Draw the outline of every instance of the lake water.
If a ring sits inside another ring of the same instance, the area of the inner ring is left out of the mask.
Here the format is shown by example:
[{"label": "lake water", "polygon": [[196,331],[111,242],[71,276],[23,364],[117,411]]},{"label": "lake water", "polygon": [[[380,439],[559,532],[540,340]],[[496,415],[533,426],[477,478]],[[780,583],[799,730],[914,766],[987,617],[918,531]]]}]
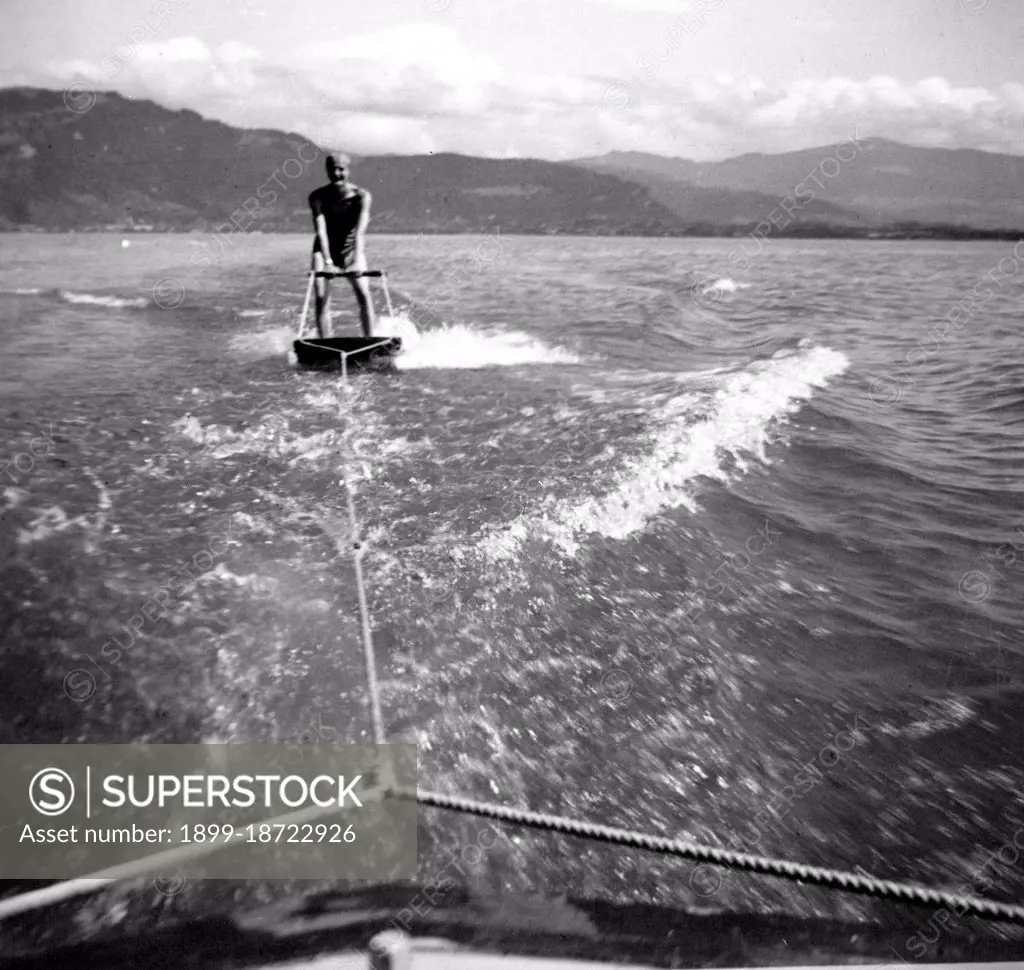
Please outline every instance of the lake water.
[{"label": "lake water", "polygon": [[[359,512],[387,738],[419,744],[421,787],[939,887],[958,888],[1024,824],[1021,603],[1024,590],[1024,270],[1011,244],[771,241],[740,270],[724,271],[741,242],[722,240],[370,236],[370,262],[391,271],[396,308],[421,329],[393,373],[350,377],[298,372],[286,357],[304,293],[308,237],[251,235],[226,248],[206,236],[0,235],[0,458],[3,666],[0,742],[364,741],[371,738],[342,467],[348,467]],[[809,913],[866,914],[871,904],[777,881],[720,872],[513,829],[510,841],[484,859],[482,879],[495,886]],[[420,852],[424,879],[481,824],[424,809]],[[1024,887],[1023,865],[1004,866],[991,898],[1015,899]],[[349,298],[339,291],[337,332],[358,333]],[[937,324],[970,293],[975,301],[933,341]],[[162,588],[162,608],[127,626]]]}]

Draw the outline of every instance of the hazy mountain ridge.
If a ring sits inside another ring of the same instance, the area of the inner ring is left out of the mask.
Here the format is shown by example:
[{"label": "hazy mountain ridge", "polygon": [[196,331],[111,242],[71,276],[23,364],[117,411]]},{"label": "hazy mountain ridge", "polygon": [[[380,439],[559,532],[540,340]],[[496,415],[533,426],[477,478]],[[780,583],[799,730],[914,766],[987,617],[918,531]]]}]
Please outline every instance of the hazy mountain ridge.
[{"label": "hazy mountain ridge", "polygon": [[[76,229],[150,227],[157,230],[210,229],[226,222],[247,200],[252,214],[239,217],[250,230],[305,231],[311,227],[307,199],[310,192],[325,181],[323,152],[304,136],[266,130],[239,130],[188,111],[172,111],[146,101],[134,101],[115,94],[101,94],[88,112],[77,114],[66,108],[61,93],[34,89],[0,90],[0,228]],[[352,177],[374,194],[372,227],[379,231],[487,232],[500,225],[502,231],[527,233],[676,234],[684,228],[675,216],[650,198],[645,189],[608,174],[537,160],[493,160],[438,153],[438,155],[362,157]]]},{"label": "hazy mountain ridge", "polygon": [[[620,177],[644,186],[654,200],[664,205],[684,221],[720,227],[742,227],[765,220],[778,208],[782,197],[754,191],[707,187],[666,175],[653,173],[633,174],[612,170]],[[860,226],[868,223],[859,213],[819,199],[813,199],[798,209],[791,209],[789,216],[793,221],[786,228],[832,226],[837,227]],[[777,215],[777,221],[786,221]]]},{"label": "hazy mountain ridge", "polygon": [[[592,170],[613,173],[646,186],[670,184],[695,188],[760,193],[779,199],[791,196],[801,183],[814,192],[817,202],[837,207],[859,224],[880,226],[907,222],[944,223],[981,229],[1024,229],[1024,157],[994,154],[971,149],[928,149],[877,138],[864,138],[854,142],[775,155],[747,154],[719,162],[703,163],[636,152],[616,152],[575,162]],[[668,204],[666,191],[652,193]],[[807,219],[810,205],[800,213]],[[679,215],[681,208],[670,205]]]},{"label": "hazy mountain ridge", "polygon": [[[353,177],[375,195],[371,232],[503,233],[625,235],[743,235],[776,212],[773,236],[969,236],[1024,227],[1024,158],[967,150],[922,149],[878,139],[862,139],[837,154],[852,160],[837,163],[836,146],[772,155],[749,154],[711,164],[636,152],[618,152],[563,164],[531,159],[488,159],[452,154],[359,157]],[[325,181],[322,150],[302,135],[265,129],[238,129],[187,110],[176,111],[111,93],[97,95],[89,111],[75,113],[60,92],[28,88],[0,89],[0,230],[101,230],[210,231],[234,217],[245,230],[309,231],[308,193]],[[802,182],[814,191],[780,228],[779,205]],[[829,157],[840,170],[828,179],[822,165]]]}]

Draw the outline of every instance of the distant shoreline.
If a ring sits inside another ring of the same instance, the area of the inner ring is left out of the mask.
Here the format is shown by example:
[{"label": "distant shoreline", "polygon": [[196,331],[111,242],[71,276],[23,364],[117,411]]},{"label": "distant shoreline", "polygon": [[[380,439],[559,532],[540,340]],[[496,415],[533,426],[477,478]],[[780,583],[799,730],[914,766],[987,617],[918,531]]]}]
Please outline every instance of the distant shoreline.
[{"label": "distant shoreline", "polygon": [[[918,226],[912,225],[865,229],[845,227],[804,227],[794,230],[773,232],[760,238],[766,242],[774,240],[847,239],[877,241],[1016,241],[1024,238],[1024,229],[980,229],[956,226]],[[642,232],[630,231],[597,233],[574,229],[559,230],[499,228],[501,235],[550,238],[566,237],[613,238],[672,238],[751,239],[756,226],[752,225],[742,229],[709,227],[703,226],[677,232]],[[207,235],[217,233],[221,226],[189,229],[169,227],[140,229],[129,227],[83,227],[64,229],[37,227],[0,228],[0,234],[9,235],[39,234],[60,235]],[[486,235],[493,233],[497,227],[466,227],[454,229],[396,228],[369,229],[368,235],[431,236]],[[309,229],[285,227],[265,230],[248,230],[244,235],[296,235],[309,234]]]}]

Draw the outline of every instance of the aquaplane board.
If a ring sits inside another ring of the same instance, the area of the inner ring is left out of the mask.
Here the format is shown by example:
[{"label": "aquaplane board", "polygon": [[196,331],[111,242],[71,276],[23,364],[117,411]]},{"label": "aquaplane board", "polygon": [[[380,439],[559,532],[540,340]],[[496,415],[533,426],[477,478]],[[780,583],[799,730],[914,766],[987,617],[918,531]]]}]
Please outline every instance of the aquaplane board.
[{"label": "aquaplane board", "polygon": [[377,337],[349,336],[324,338],[303,338],[294,342],[294,350],[300,366],[319,369],[342,369],[343,358],[347,366],[359,368],[388,366],[392,357],[402,349],[401,339],[396,337]]}]

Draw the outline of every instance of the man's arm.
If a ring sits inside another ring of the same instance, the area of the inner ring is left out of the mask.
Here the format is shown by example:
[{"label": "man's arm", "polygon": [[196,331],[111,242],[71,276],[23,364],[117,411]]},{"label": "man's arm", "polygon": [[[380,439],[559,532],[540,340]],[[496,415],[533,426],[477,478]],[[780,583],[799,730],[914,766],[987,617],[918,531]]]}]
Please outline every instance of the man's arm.
[{"label": "man's arm", "polygon": [[333,262],[331,257],[325,218],[322,211],[322,206],[318,195],[315,191],[309,198],[310,207],[314,218],[315,231],[325,263],[325,268],[333,268]]},{"label": "man's arm", "polygon": [[315,219],[316,233],[320,243],[320,250],[323,255],[325,265],[325,269],[330,269],[334,266],[330,251],[325,218],[322,214],[318,214]]},{"label": "man's arm", "polygon": [[369,221],[372,196],[368,191],[363,190],[360,217],[355,232],[354,256],[355,264],[364,270],[368,268],[365,258],[365,232]]}]

